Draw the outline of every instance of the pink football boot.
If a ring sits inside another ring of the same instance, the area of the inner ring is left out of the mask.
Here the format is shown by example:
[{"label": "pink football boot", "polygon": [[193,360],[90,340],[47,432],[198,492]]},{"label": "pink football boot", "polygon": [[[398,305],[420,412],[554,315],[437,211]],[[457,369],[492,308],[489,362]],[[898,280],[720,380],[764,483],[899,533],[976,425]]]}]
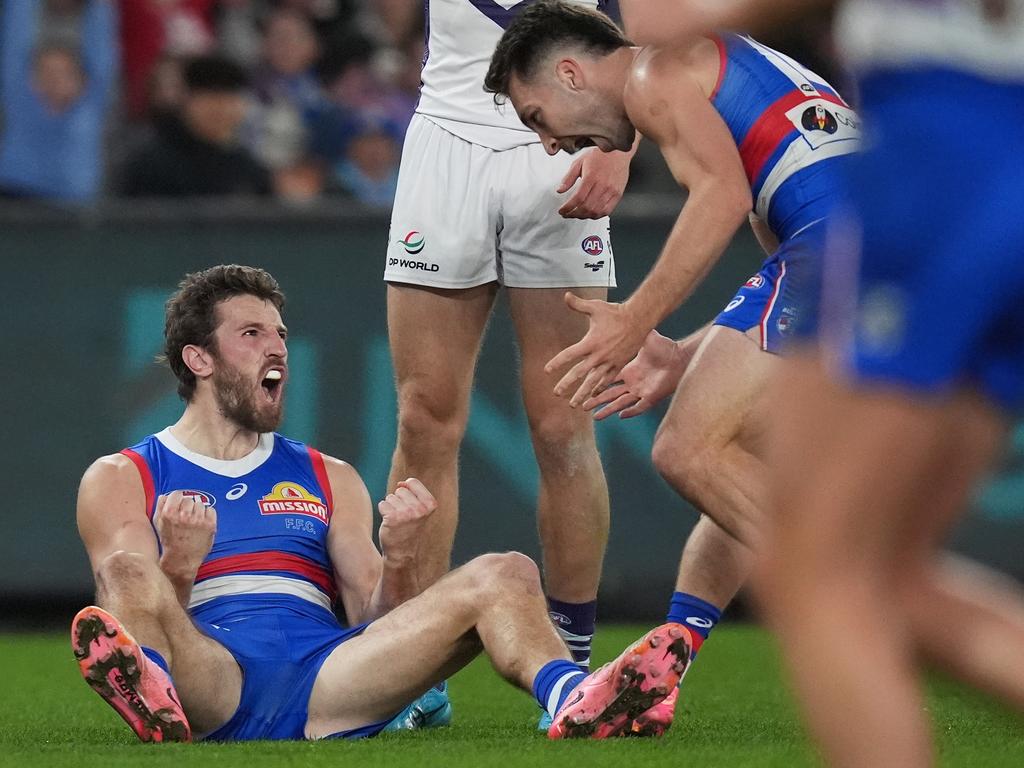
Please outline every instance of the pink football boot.
[{"label": "pink football boot", "polygon": [[634,719],[660,703],[674,691],[689,662],[691,650],[689,632],[681,624],[667,623],[654,629],[628,648],[615,660],[588,676],[572,691],[555,716],[548,732],[549,738],[593,738],[598,739],[630,734]]},{"label": "pink football boot", "polygon": [[143,742],[191,742],[191,730],[170,679],[160,667],[145,656],[140,646],[111,614],[95,606],[83,608],[75,617],[71,629],[72,647],[83,678],[129,725]]}]

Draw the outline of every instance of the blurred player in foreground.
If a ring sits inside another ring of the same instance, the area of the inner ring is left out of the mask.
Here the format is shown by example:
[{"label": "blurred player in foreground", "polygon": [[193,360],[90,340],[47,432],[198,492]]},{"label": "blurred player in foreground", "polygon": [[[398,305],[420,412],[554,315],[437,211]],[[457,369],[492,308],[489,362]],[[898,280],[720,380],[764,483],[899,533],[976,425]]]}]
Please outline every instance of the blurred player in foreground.
[{"label": "blurred player in foreground", "polygon": [[[851,226],[826,259],[821,358],[790,367],[780,382],[777,457],[772,462],[778,505],[763,581],[764,606],[780,638],[810,725],[830,765],[915,768],[935,762],[920,679],[923,660],[1024,708],[1024,603],[1019,586],[976,565],[950,561],[939,549],[967,505],[969,493],[996,456],[1012,418],[1024,404],[1024,318],[1018,293],[1024,281],[1024,194],[1020,182],[1024,129],[1019,119],[992,121],[992,115],[1024,115],[1024,4],[1019,0],[965,1],[847,0],[837,14],[837,39],[858,82],[868,132],[867,151],[852,164],[849,191],[853,210]],[[720,23],[706,4],[677,3],[673,16],[646,17],[662,34]],[[721,6],[733,23],[748,24],[811,3],[750,0]],[[984,141],[964,140],[984,125]]]},{"label": "blurred player in foreground", "polygon": [[[520,553],[487,554],[456,570],[420,594],[420,534],[437,501],[417,479],[405,480],[379,504],[381,553],[372,543],[370,498],[352,466],[277,434],[288,378],[286,335],[280,312],[285,300],[275,280],[263,270],[232,265],[188,275],[166,306],[165,353],[187,407],[178,422],[127,450],[98,459],[84,475],[79,494],[78,523],[96,578],[99,607],[84,608],[72,622],[72,646],[84,678],[145,741],[355,738],[378,734],[403,707],[486,649],[498,673],[533,694],[554,719],[552,738],[616,735],[630,719],[665,698],[688,664],[689,642],[683,627],[667,624],[648,634],[614,662],[585,679],[549,619],[536,565]],[[343,630],[331,609],[338,595],[352,626]]]},{"label": "blurred player in foreground", "polygon": [[[549,153],[595,145],[605,152],[631,146],[637,130],[658,145],[677,181],[690,193],[656,265],[628,300],[618,305],[566,295],[570,306],[590,317],[588,335],[547,363],[549,372],[572,365],[555,390],[586,409],[605,406],[599,418],[618,411],[629,417],[676,393],[654,444],[653,457],[660,474],[703,514],[685,547],[668,617],[688,627],[696,651],[750,573],[769,494],[763,449],[770,405],[762,395],[780,364],[777,354],[801,319],[797,297],[818,274],[826,218],[834,208],[840,176],[837,164],[858,147],[858,118],[826,82],[788,57],[746,38],[731,34],[700,39],[666,50],[637,49],[604,15],[554,0],[539,0],[512,24],[496,49],[485,87],[509,98],[525,124],[536,130]],[[751,223],[769,257],[712,323],[677,344],[652,329],[693,292],[754,208]],[[659,732],[670,725],[676,695],[636,725],[637,732]]]}]

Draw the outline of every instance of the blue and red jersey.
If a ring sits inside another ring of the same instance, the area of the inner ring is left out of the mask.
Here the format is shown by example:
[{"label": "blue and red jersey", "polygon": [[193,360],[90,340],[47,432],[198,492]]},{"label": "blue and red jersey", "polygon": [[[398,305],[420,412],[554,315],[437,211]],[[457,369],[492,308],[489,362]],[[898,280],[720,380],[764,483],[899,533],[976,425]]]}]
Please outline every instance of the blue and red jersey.
[{"label": "blue and red jersey", "polygon": [[148,517],[153,521],[157,496],[179,490],[210,504],[217,512],[217,529],[212,549],[199,568],[188,610],[243,595],[286,595],[331,610],[335,597],[333,571],[327,548],[327,534],[334,504],[322,455],[315,449],[273,433],[261,434],[255,451],[236,461],[217,460],[191,452],[166,429],[121,452],[138,467],[145,491]]},{"label": "blue and red jersey", "polygon": [[859,147],[859,121],[855,113],[825,80],[783,54],[742,35],[724,34],[714,38],[720,53],[719,79],[711,100],[736,142],[753,195],[755,213],[765,222],[782,242],[826,215],[834,202],[839,177],[834,163],[824,162],[856,151]]}]

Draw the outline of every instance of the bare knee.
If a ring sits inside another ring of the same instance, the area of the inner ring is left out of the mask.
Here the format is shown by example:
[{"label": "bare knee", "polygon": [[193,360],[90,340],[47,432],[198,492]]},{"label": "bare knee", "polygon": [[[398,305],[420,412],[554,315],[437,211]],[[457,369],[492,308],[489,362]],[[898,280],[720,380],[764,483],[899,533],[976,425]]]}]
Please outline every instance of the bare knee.
[{"label": "bare knee", "polygon": [[652,449],[652,461],[659,474],[679,493],[688,501],[704,511],[702,502],[705,497],[712,478],[713,457],[706,448],[702,448],[678,433],[675,429],[663,429],[658,430]]},{"label": "bare knee", "polygon": [[411,382],[399,386],[399,425],[398,432],[399,444],[407,451],[428,453],[433,456],[455,456],[464,433],[469,410],[458,392],[447,392],[432,388],[421,382]]},{"label": "bare knee", "polygon": [[163,576],[155,562],[141,554],[118,550],[110,554],[99,563],[95,574],[98,594],[108,599],[116,597],[120,604],[129,599],[134,605],[156,605],[163,593]]},{"label": "bare knee", "polygon": [[542,592],[540,573],[537,565],[530,557],[518,552],[494,553],[478,556],[464,567],[470,572],[475,589],[491,600],[501,596],[513,596],[525,593],[538,594]]},{"label": "bare knee", "polygon": [[534,450],[540,468],[543,473],[555,473],[571,477],[599,463],[592,423],[559,402],[559,408],[530,419],[529,423]]}]

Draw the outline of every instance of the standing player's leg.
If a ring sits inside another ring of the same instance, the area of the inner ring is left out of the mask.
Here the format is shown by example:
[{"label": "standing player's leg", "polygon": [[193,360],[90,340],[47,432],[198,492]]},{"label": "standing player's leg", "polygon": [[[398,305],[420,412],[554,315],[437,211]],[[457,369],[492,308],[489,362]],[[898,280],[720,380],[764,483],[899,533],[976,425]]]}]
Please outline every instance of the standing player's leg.
[{"label": "standing player's leg", "polygon": [[[241,692],[241,672],[233,656],[220,644],[198,631],[180,604],[173,587],[156,563],[141,555],[119,551],[108,556],[97,568],[97,598],[104,611],[93,608],[83,609],[75,619],[72,632],[74,650],[87,681],[106,699],[144,740],[178,740],[177,735],[187,735],[188,725],[198,735],[212,732],[228,721],[239,704]],[[173,685],[188,721],[179,729],[172,714],[178,705],[168,687],[166,674],[173,674]]]},{"label": "standing player's leg", "polygon": [[495,283],[455,290],[391,283],[388,287],[388,329],[398,395],[398,437],[388,481],[388,488],[409,477],[417,477],[430,487],[438,502],[438,508],[425,525],[424,538],[429,544],[421,549],[425,563],[421,572],[428,585],[448,572],[458,515],[458,451],[467,423],[473,375],[483,333],[493,305],[497,287]]},{"label": "standing player's leg", "polygon": [[[534,451],[541,475],[537,515],[543,553],[544,579],[550,607],[577,662],[583,666],[589,665],[590,645],[595,626],[596,600],[609,527],[609,504],[607,486],[595,439],[592,418],[580,409],[570,409],[552,390],[560,375],[546,375],[543,364],[584,335],[588,319],[566,307],[563,288],[508,288],[509,304],[518,339],[521,358],[521,383]],[[605,298],[606,288],[580,288],[573,291],[584,298]]]},{"label": "standing player's leg", "polygon": [[[319,672],[310,697],[306,735],[312,739],[336,735],[382,721],[440,679],[456,672],[484,648],[496,670],[511,683],[533,693],[554,715],[575,687],[585,682],[579,695],[588,721],[577,735],[586,735],[587,725],[621,727],[620,705],[664,696],[685,666],[688,647],[679,627],[659,627],[617,661],[618,674],[586,677],[574,663],[550,621],[536,566],[530,559],[517,553],[483,555],[450,573],[427,590],[371,624],[363,634],[341,644],[328,656]],[[580,715],[580,704],[573,711]]]},{"label": "standing player's leg", "polygon": [[[753,566],[753,550],[759,542],[763,511],[767,506],[768,483],[762,453],[766,417],[762,410],[764,390],[780,363],[778,358],[761,350],[754,338],[729,327],[712,326],[686,371],[657,434],[652,454],[656,468],[675,490],[702,513],[683,550],[666,620],[684,625],[690,632],[694,657],[728,605],[746,581]],[[676,694],[637,720],[634,729],[639,733],[660,734],[672,723]]]}]

